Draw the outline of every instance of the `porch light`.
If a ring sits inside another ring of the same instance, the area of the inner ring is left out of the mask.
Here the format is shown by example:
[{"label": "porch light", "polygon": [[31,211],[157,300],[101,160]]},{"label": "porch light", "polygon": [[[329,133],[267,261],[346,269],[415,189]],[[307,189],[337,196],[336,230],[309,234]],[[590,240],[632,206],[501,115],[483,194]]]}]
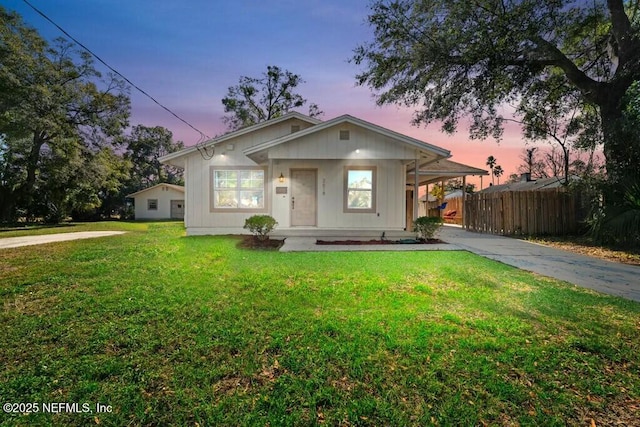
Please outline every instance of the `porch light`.
[{"label": "porch light", "polygon": [[360,153],[360,149],[356,149],[355,151],[356,153]]},{"label": "porch light", "polygon": [[279,177],[279,182],[282,183],[284,182],[285,178],[283,175],[282,171]]}]

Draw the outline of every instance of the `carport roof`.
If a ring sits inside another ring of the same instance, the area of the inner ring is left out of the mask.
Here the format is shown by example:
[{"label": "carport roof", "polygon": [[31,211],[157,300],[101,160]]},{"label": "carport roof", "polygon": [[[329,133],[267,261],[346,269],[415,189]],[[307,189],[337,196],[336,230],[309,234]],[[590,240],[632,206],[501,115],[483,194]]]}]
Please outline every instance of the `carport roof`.
[{"label": "carport roof", "polygon": [[[488,171],[446,159],[441,159],[421,166],[418,173],[419,177],[419,184],[423,185],[470,175],[481,176],[489,175]],[[414,171],[409,171],[407,175],[407,183],[414,183]]]}]

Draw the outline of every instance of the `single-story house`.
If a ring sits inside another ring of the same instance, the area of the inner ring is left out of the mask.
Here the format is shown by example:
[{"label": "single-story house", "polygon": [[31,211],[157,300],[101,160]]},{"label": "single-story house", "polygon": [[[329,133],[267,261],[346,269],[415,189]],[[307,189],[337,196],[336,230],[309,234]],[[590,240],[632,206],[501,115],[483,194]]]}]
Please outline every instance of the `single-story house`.
[{"label": "single-story house", "polygon": [[177,185],[164,183],[161,183],[126,196],[134,200],[134,205],[135,219],[184,219],[185,215],[185,187]]},{"label": "single-story house", "polygon": [[413,219],[418,216],[418,190],[429,178],[429,165],[451,156],[448,150],[393,131],[349,115],[344,115],[325,121],[292,112],[280,117],[233,132],[162,157],[159,161],[184,169],[186,205],[185,224],[188,235],[246,233],[243,227],[246,218],[258,214],[269,214],[278,221],[277,233],[287,235],[309,235],[343,231],[400,232],[411,228]]}]

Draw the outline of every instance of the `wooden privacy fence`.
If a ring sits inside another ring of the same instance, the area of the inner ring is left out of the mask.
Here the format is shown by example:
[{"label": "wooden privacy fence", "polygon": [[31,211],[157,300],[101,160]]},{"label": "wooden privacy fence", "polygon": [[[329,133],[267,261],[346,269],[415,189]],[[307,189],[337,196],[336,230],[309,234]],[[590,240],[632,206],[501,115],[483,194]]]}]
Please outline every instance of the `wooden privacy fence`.
[{"label": "wooden privacy fence", "polygon": [[464,226],[471,231],[482,232],[505,235],[533,235],[538,234],[561,235],[575,233],[578,227],[575,195],[563,188],[555,188],[532,191],[510,191],[491,193],[478,193],[467,196],[465,204]]}]

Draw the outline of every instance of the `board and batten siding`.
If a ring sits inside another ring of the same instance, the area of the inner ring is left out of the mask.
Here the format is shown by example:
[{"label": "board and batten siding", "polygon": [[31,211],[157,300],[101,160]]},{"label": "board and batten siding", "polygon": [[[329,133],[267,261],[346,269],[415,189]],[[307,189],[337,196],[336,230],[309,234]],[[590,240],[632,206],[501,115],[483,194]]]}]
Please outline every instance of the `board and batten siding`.
[{"label": "board and batten siding", "polygon": [[[415,148],[398,142],[388,137],[351,124],[338,125],[271,148],[261,165],[244,156],[243,150],[253,146],[291,133],[291,125],[300,125],[302,130],[310,124],[296,120],[287,121],[220,143],[211,159],[206,159],[196,152],[189,155],[185,160],[186,204],[185,224],[188,235],[247,233],[243,228],[245,219],[256,213],[238,212],[210,212],[210,199],[212,195],[211,166],[230,167],[267,166],[267,183],[265,197],[267,212],[278,221],[280,230],[290,228],[291,169],[313,169],[317,171],[317,228],[336,229],[401,230],[406,226],[405,188],[406,184],[406,162],[415,157]],[[376,170],[376,211],[371,213],[345,213],[343,207],[345,166],[374,166]],[[350,140],[339,140],[339,130],[349,130]],[[287,187],[287,194],[276,194],[276,187]],[[286,182],[280,183],[278,178],[282,172]]]},{"label": "board and batten siding", "polygon": [[[276,159],[370,159],[374,160],[381,159],[413,159],[415,155],[415,148],[398,142],[388,137],[361,127],[347,123],[334,126],[319,132],[308,135],[282,145],[274,147],[269,150],[269,158]],[[350,140],[339,140],[339,134],[341,130],[349,131]]]},{"label": "board and batten siding", "polygon": [[[210,209],[211,193],[211,166],[232,167],[260,166],[243,154],[243,150],[263,142],[290,134],[292,126],[300,126],[300,130],[309,127],[309,123],[294,118],[223,142],[216,146],[214,156],[210,159],[205,158],[197,152],[190,154],[185,160],[186,204],[192,204],[185,213],[185,226],[189,235],[221,233],[220,228],[226,233],[244,233],[243,227],[246,218],[255,214],[243,212],[212,213]],[[267,192],[265,199],[268,210],[271,197],[270,190],[271,186],[267,184]],[[267,170],[266,180],[271,174]]]},{"label": "board and batten siding", "polygon": [[[340,229],[401,230],[405,227],[405,209],[404,198],[405,166],[398,160],[280,160],[273,162],[272,173],[272,215],[279,223],[278,229],[290,228],[291,185],[290,176],[291,169],[317,169],[317,228]],[[376,211],[372,213],[345,213],[343,209],[345,187],[344,182],[345,166],[373,166],[377,169],[376,184]],[[287,187],[287,194],[276,194],[276,187]],[[281,172],[285,178],[285,183],[279,183],[278,178]]]}]

